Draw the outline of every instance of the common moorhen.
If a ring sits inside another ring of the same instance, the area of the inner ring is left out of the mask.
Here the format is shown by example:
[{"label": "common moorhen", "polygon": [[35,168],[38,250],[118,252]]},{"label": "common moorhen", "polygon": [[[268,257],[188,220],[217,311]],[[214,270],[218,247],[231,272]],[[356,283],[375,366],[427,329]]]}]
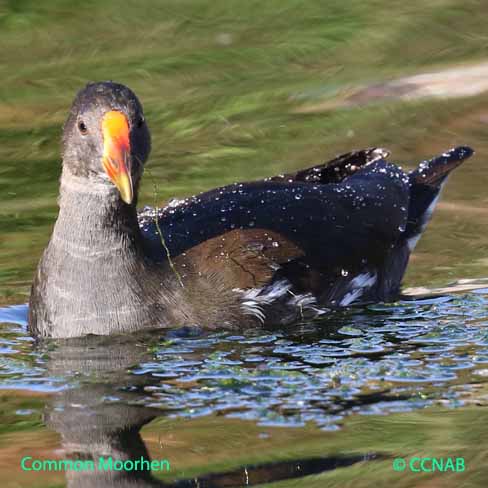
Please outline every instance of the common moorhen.
[{"label": "common moorhen", "polygon": [[285,324],[353,304],[395,299],[410,255],[431,214],[441,189],[450,171],[473,153],[469,147],[459,147],[421,164],[409,174],[386,160],[387,152],[378,148],[348,153],[328,163],[293,173],[254,182],[232,184],[183,200],[170,202],[165,208],[136,211],[139,182],[150,150],[150,136],[139,100],[129,88],[112,82],[91,83],[78,93],[64,128],[62,170],[58,218],[35,275],[30,300],[30,330],[34,335],[56,337],[122,333],[143,329],[177,327],[196,324],[203,328],[237,328],[265,324]]}]

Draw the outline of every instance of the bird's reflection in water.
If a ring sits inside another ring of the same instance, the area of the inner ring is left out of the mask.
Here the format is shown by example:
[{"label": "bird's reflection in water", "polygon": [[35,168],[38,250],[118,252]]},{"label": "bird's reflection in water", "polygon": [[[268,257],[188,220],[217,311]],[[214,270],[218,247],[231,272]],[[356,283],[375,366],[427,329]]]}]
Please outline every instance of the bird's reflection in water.
[{"label": "bird's reflection in water", "polygon": [[[48,368],[51,375],[61,376],[69,372],[78,372],[80,376],[78,384],[63,391],[52,398],[45,419],[47,426],[60,434],[64,459],[93,460],[96,468],[100,457],[124,461],[129,460],[150,459],[148,451],[140,435],[140,429],[158,415],[160,411],[142,406],[131,405],[140,395],[144,387],[156,379],[144,375],[138,376],[129,373],[130,367],[150,358],[147,343],[135,337],[88,337],[57,342],[55,347],[49,352]],[[68,487],[152,486],[159,485],[148,470],[119,471],[94,469],[96,471],[66,471]]]},{"label": "bird's reflection in water", "polygon": [[[152,359],[147,340],[139,337],[87,337],[56,342],[55,347],[48,347],[48,370],[51,375],[62,376],[69,372],[78,372],[78,382],[51,398],[45,417],[46,425],[60,434],[62,445],[61,458],[73,460],[92,460],[97,468],[99,457],[136,462],[142,458],[151,462],[148,450],[140,434],[141,428],[155,418],[164,415],[164,411],[134,404],[142,399],[145,387],[159,382],[158,378],[148,375],[132,375],[129,368]],[[151,486],[212,488],[248,486],[285,479],[296,478],[337,468],[380,457],[370,453],[365,455],[347,455],[335,457],[313,458],[246,466],[230,471],[215,473],[196,478],[165,482],[155,477],[149,469],[125,470],[96,470],[66,471],[67,486],[84,488],[99,487],[147,487]]]}]

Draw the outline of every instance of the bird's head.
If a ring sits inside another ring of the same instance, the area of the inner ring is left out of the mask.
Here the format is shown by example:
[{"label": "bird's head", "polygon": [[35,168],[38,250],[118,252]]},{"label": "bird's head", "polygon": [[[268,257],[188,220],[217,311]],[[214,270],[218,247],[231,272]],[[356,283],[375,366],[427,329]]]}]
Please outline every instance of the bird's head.
[{"label": "bird's head", "polygon": [[101,181],[115,185],[123,201],[127,204],[135,203],[139,182],[150,151],[150,134],[143,113],[142,106],[134,93],[124,85],[111,82],[90,83],[77,94],[64,128],[63,141],[63,165],[73,175],[86,179],[86,185],[90,185],[93,180]]}]

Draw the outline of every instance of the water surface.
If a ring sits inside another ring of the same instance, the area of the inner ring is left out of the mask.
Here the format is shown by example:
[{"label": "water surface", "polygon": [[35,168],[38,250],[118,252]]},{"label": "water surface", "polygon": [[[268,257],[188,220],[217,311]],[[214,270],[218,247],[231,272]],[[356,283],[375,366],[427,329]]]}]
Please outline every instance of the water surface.
[{"label": "water surface", "polygon": [[[341,467],[370,464],[382,472],[389,468],[394,457],[407,457],[428,448],[427,454],[460,456],[459,447],[446,453],[445,437],[450,435],[450,429],[440,424],[435,439],[425,439],[418,445],[411,445],[411,432],[378,443],[362,436],[371,427],[370,418],[385,435],[399,424],[422,420],[421,412],[449,417],[452,410],[470,414],[473,408],[483,415],[488,396],[488,322],[487,311],[488,287],[473,292],[406,300],[391,305],[377,305],[336,313],[326,319],[279,330],[250,330],[238,335],[225,332],[205,334],[189,329],[125,337],[99,337],[35,344],[25,331],[25,305],[1,309],[2,347],[0,354],[0,395],[4,402],[4,436],[28,453],[39,449],[25,440],[26,429],[43,438],[54,432],[60,435],[41,451],[44,458],[82,456],[95,459],[102,453],[125,459],[136,459],[140,456],[169,459],[173,472],[152,474],[166,481],[180,479],[175,486],[242,486],[246,475],[249,484],[298,479],[313,474],[327,475]],[[70,481],[86,486],[111,486],[112,479],[101,477],[91,484],[79,473]],[[153,478],[124,473],[124,478],[140,487],[155,482]],[[232,444],[232,453],[215,451],[215,440],[221,435],[226,449]],[[28,478],[16,468],[9,479],[28,482]],[[0,447],[13,463],[19,463],[4,442]],[[185,432],[190,458],[182,456],[181,449]],[[267,447],[258,456],[254,446],[262,444]],[[465,475],[471,476],[481,468],[470,463],[472,470]],[[281,436],[292,437],[283,446]],[[159,446],[151,445],[157,433]],[[347,445],[335,445],[338,438]],[[215,462],[224,454],[225,462]]]}]

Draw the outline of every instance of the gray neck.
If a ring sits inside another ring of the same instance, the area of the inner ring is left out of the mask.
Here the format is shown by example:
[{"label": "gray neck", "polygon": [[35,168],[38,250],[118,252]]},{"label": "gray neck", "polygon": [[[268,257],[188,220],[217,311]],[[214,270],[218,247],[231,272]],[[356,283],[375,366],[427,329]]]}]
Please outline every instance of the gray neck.
[{"label": "gray neck", "polygon": [[103,256],[109,258],[122,252],[124,260],[133,259],[140,260],[143,253],[142,243],[135,205],[127,205],[121,200],[117,190],[110,182],[98,181],[93,181],[71,175],[67,170],[62,171],[59,205],[60,209],[51,240],[51,244],[69,253],[75,258],[91,261]]},{"label": "gray neck", "polygon": [[89,333],[97,334],[122,333],[165,325],[165,321],[171,319],[167,304],[174,300],[174,286],[171,274],[165,272],[164,266],[155,266],[145,260],[135,206],[122,203],[116,188],[109,183],[78,178],[63,170],[59,203],[60,209],[50,242],[45,252],[38,270],[38,294],[30,304],[37,308],[35,316],[44,318],[35,325],[40,334],[61,337],[79,336]]}]

